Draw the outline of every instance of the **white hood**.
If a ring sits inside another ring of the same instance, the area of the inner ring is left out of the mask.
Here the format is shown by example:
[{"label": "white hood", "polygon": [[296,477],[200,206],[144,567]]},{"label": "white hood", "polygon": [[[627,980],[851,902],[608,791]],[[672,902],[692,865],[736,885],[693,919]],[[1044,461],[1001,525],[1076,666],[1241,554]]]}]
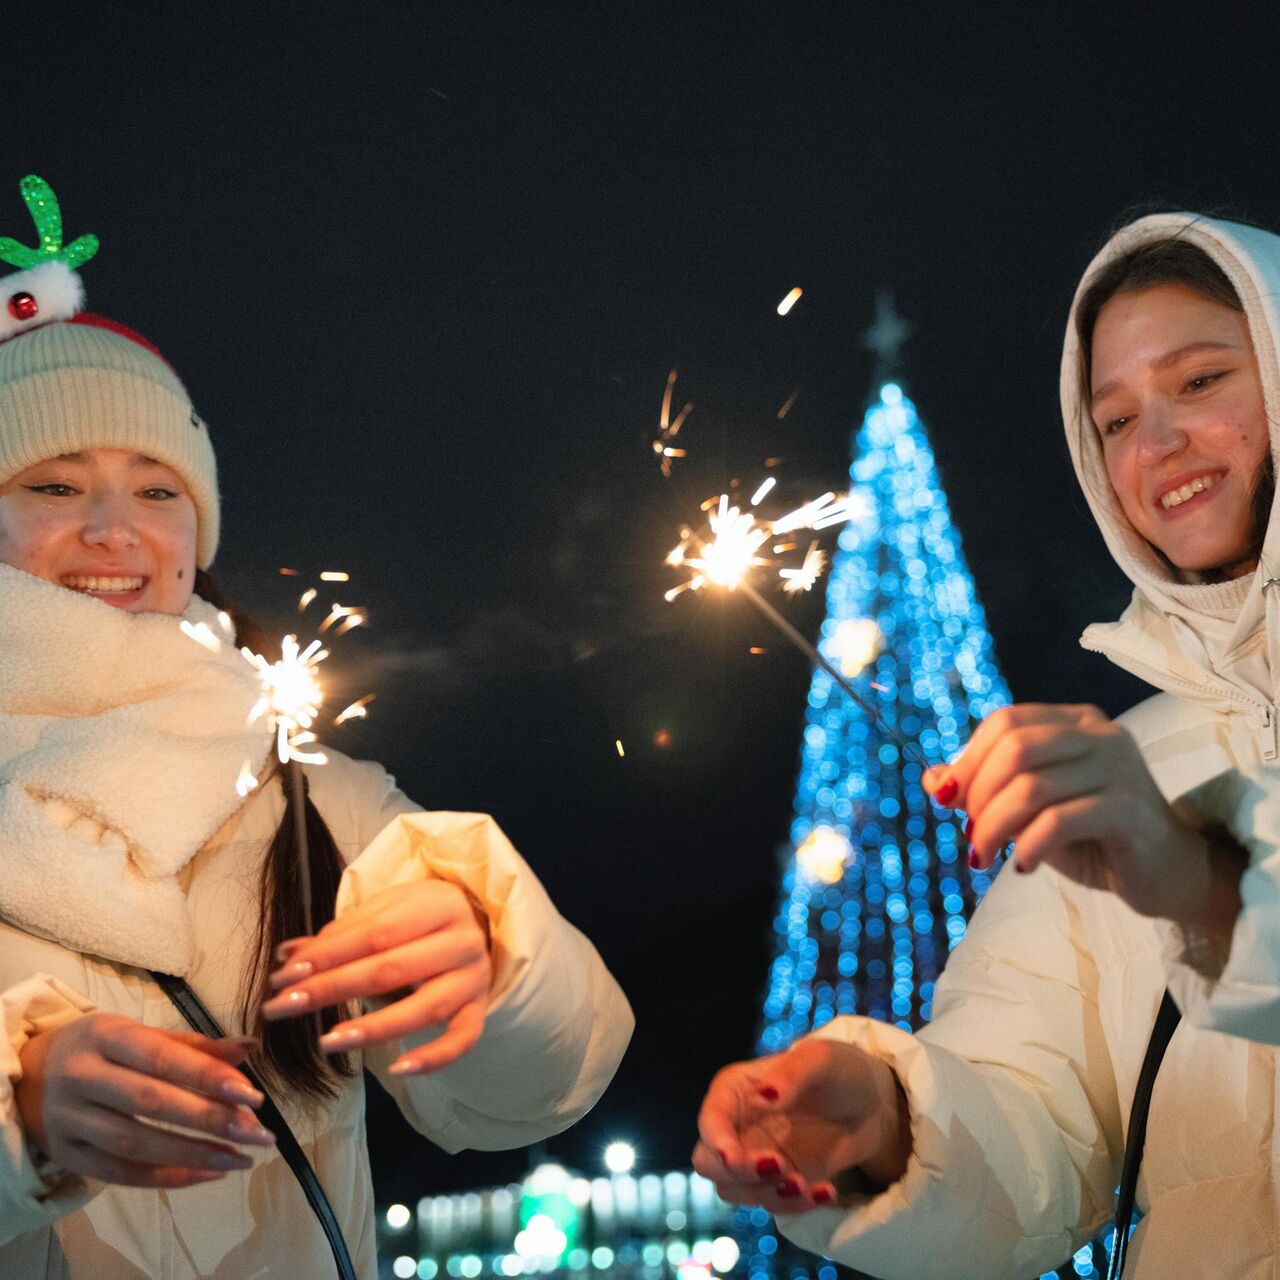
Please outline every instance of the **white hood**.
[{"label": "white hood", "polygon": [[1256,354],[1271,435],[1272,458],[1280,458],[1280,312],[1280,237],[1253,227],[1182,212],[1145,217],[1117,232],[1091,262],[1075,295],[1068,321],[1061,368],[1061,397],[1067,441],[1080,482],[1110,551],[1135,588],[1131,603],[1117,623],[1091,625],[1080,639],[1083,646],[1100,652],[1163,690],[1228,711],[1258,715],[1274,728],[1274,705],[1280,689],[1280,581],[1267,589],[1268,580],[1280,577],[1280,536],[1274,503],[1258,570],[1243,578],[1220,584],[1179,583],[1125,517],[1108,479],[1097,434],[1082,396],[1075,317],[1083,290],[1101,267],[1144,243],[1177,236],[1207,253],[1226,274],[1240,297]]}]

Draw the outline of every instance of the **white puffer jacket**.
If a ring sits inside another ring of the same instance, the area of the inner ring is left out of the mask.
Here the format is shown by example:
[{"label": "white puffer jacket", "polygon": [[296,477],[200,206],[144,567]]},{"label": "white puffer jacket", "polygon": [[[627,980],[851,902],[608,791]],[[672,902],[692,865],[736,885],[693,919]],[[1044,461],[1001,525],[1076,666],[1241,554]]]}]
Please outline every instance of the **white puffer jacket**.
[{"label": "white puffer jacket", "polygon": [[[1164,691],[1122,716],[1166,797],[1183,803],[1187,817],[1225,825],[1252,856],[1241,886],[1243,905],[1223,972],[1206,976],[1187,964],[1180,932],[1168,922],[1141,918],[1110,893],[1081,888],[1046,867],[1028,877],[1000,873],[938,984],[933,1022],[915,1036],[864,1018],[839,1018],[815,1033],[854,1042],[892,1064],[909,1095],[914,1151],[902,1180],[850,1210],[828,1209],[778,1220],[795,1242],[885,1280],[1024,1280],[1062,1263],[1110,1221],[1136,1079],[1162,992],[1169,985],[1183,1014],[1155,1083],[1138,1195],[1142,1219],[1132,1238],[1126,1275],[1142,1280],[1188,1277],[1273,1280],[1280,1276],[1276,1046],[1280,1044],[1280,614],[1280,537],[1274,507],[1260,567],[1252,577],[1221,585],[1176,583],[1123,517],[1105,476],[1095,430],[1078,393],[1078,349],[1069,323],[1061,377],[1064,421],[1079,477],[1110,550],[1135,584],[1134,600],[1118,623],[1089,627],[1081,641]],[[1275,456],[1280,450],[1279,238],[1257,229],[1174,213],[1141,219],[1113,238],[1086,272],[1141,243],[1178,234],[1205,250],[1222,266],[1240,294],[1258,358]]]},{"label": "white puffer jacket", "polygon": [[[496,975],[483,1037],[468,1056],[434,1075],[406,1079],[384,1072],[398,1046],[368,1048],[362,1058],[396,1100],[410,1124],[446,1151],[526,1146],[571,1125],[595,1103],[613,1075],[634,1026],[628,1003],[587,939],[558,914],[537,879],[490,818],[480,814],[423,812],[400,792],[382,768],[330,752],[330,763],[307,771],[312,796],[348,865],[339,894],[339,913],[388,886],[434,875],[463,885],[479,899],[490,919]],[[0,922],[0,1005],[6,1034],[0,1041],[0,1276],[20,1280],[192,1280],[196,1277],[325,1277],[333,1274],[332,1255],[289,1167],[275,1152],[257,1153],[253,1169],[171,1194],[64,1179],[48,1185],[36,1174],[15,1109],[11,1084],[20,1075],[17,1053],[29,1035],[94,1010],[120,1012],[151,1026],[185,1031],[181,1015],[144,971],[71,950]],[[239,1031],[239,983],[257,913],[256,882],[263,853],[284,813],[283,793],[275,779],[259,790],[183,869],[182,881],[195,930],[195,960],[186,977],[226,1030]],[[364,1132],[364,1089],[360,1078],[344,1082],[339,1098],[310,1112],[277,1098],[328,1194],[362,1280],[376,1278],[372,1190]]]}]

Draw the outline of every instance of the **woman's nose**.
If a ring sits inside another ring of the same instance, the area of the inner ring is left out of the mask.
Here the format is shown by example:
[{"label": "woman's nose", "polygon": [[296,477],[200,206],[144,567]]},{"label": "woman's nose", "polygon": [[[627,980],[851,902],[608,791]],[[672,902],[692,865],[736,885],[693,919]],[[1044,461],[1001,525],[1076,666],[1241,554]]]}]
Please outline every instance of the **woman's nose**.
[{"label": "woman's nose", "polygon": [[91,510],[83,534],[84,541],[89,544],[114,548],[136,546],[139,541],[139,535],[125,502],[112,498],[105,498],[94,504]]},{"label": "woman's nose", "polygon": [[1154,461],[1166,457],[1182,448],[1187,442],[1186,433],[1177,423],[1169,407],[1158,403],[1144,409],[1139,422],[1139,454],[1142,461]]}]

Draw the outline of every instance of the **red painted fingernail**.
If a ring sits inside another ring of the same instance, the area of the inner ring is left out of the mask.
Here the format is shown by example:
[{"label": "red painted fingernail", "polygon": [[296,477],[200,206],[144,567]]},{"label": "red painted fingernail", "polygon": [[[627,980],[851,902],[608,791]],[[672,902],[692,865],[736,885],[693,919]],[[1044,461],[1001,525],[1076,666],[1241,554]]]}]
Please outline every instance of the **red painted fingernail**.
[{"label": "red painted fingernail", "polygon": [[1027,868],[1020,862],[1015,859],[1014,862],[1015,872],[1018,874],[1027,874]]},{"label": "red painted fingernail", "polygon": [[762,1179],[775,1176],[780,1172],[780,1165],[777,1159],[771,1156],[759,1158],[756,1164],[756,1172],[758,1177]]},{"label": "red painted fingernail", "polygon": [[781,1197],[793,1197],[798,1195],[800,1190],[798,1182],[793,1178],[787,1178],[777,1186],[777,1194]]},{"label": "red painted fingernail", "polygon": [[813,1190],[811,1194],[813,1201],[818,1204],[825,1204],[830,1203],[833,1197],[829,1189],[821,1187]]},{"label": "red painted fingernail", "polygon": [[727,1165],[727,1159],[723,1151],[719,1149],[715,1149],[715,1154],[721,1163]]},{"label": "red painted fingernail", "polygon": [[966,840],[971,842],[975,823],[973,817],[967,817],[963,827],[963,835]]},{"label": "red painted fingernail", "polygon": [[933,798],[939,804],[945,806],[951,804],[959,793],[959,782],[953,777],[949,777],[937,788]]},{"label": "red painted fingernail", "polygon": [[759,1092],[763,1099],[771,1103],[777,1101],[779,1097],[779,1091],[773,1086],[768,1085],[760,1087]]},{"label": "red painted fingernail", "polygon": [[977,852],[971,844],[968,849],[968,860],[969,866],[973,869],[981,869]]}]

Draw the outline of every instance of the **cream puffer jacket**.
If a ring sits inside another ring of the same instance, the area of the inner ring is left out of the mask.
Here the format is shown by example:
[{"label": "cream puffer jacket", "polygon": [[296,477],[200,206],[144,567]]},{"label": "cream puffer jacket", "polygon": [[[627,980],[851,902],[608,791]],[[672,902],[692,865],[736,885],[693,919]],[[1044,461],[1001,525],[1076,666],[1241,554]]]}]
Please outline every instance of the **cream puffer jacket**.
[{"label": "cream puffer jacket", "polygon": [[[1112,893],[1080,887],[1046,866],[1030,876],[999,874],[937,985],[934,1020],[915,1036],[864,1018],[838,1018],[814,1033],[855,1043],[894,1066],[909,1099],[914,1150],[904,1177],[878,1196],[778,1221],[784,1233],[801,1245],[884,1280],[1025,1280],[1059,1265],[1110,1222],[1135,1084],[1162,993],[1168,984],[1184,1016],[1169,1046],[1155,1085],[1137,1199],[1143,1217],[1132,1238],[1125,1276],[1140,1280],[1192,1277],[1270,1280],[1280,1277],[1276,1054],[1280,1039],[1280,768],[1277,709],[1280,698],[1280,537],[1274,508],[1259,570],[1249,577],[1221,585],[1176,583],[1124,518],[1107,480],[1094,428],[1079,395],[1079,353],[1069,324],[1062,375],[1063,420],[1079,477],[1112,554],[1135,584],[1134,600],[1117,623],[1089,627],[1081,642],[1164,691],[1119,718],[1136,739],[1162,792],[1194,824],[1223,824],[1251,854],[1228,958],[1218,972],[1170,922],[1139,917]],[[1241,298],[1258,360],[1275,455],[1280,452],[1280,364],[1277,360],[1280,239],[1257,229],[1180,214],[1146,217],[1112,238],[1089,270],[1150,239],[1178,235],[1203,248],[1223,267]]]},{"label": "cream puffer jacket", "polygon": [[[587,939],[559,915],[535,876],[489,816],[419,810],[379,766],[330,753],[330,763],[307,771],[312,796],[347,863],[337,913],[390,886],[434,875],[465,886],[482,904],[491,926],[495,974],[484,1034],[470,1054],[437,1074],[416,1078],[394,1077],[384,1071],[397,1052],[423,1040],[365,1050],[363,1061],[395,1099],[410,1124],[443,1150],[519,1148],[561,1131],[579,1119],[600,1097],[619,1063],[634,1024],[627,1001]],[[50,1171],[39,1177],[15,1110],[11,1083],[21,1075],[17,1055],[28,1036],[95,1010],[125,1014],[149,1026],[185,1031],[186,1022],[145,972],[74,951],[0,922],[0,1003],[6,1036],[0,1039],[0,1276],[17,1280],[173,1280],[330,1276],[335,1269],[326,1241],[289,1167],[274,1151],[255,1154],[255,1167],[211,1183],[168,1193],[85,1182]],[[181,876],[195,929],[195,959],[187,979],[229,1033],[240,1031],[238,983],[257,916],[256,883],[263,852],[285,813],[283,795],[275,779],[257,791],[184,868]],[[360,1077],[344,1082],[337,1100],[306,1112],[287,1097],[277,1099],[325,1187],[362,1280],[376,1277],[372,1190],[364,1130],[364,1090]]]}]

